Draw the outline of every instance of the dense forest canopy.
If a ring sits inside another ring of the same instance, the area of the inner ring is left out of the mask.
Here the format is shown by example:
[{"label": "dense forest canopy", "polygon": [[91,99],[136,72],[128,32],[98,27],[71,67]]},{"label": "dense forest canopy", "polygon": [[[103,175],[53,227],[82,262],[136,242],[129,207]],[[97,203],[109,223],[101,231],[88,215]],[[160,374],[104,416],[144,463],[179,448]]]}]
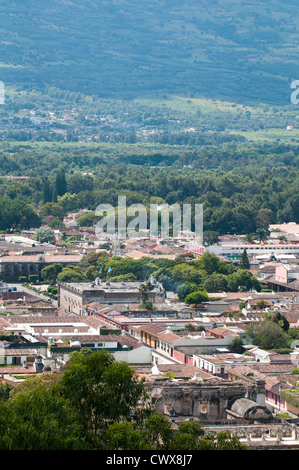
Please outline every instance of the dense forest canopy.
[{"label": "dense forest canopy", "polygon": [[[15,200],[21,200],[40,209],[48,202],[57,202],[60,207],[58,219],[64,214],[84,208],[94,211],[99,204],[105,203],[117,206],[119,196],[126,196],[127,206],[138,202],[148,207],[157,200],[169,204],[204,204],[204,230],[218,232],[219,234],[234,233],[244,234],[253,233],[262,228],[266,230],[270,223],[299,222],[299,199],[298,148],[280,145],[264,145],[241,148],[227,145],[219,148],[195,148],[191,151],[184,149],[176,155],[168,154],[165,150],[158,154],[151,154],[151,150],[138,148],[139,155],[126,153],[131,149],[111,146],[103,148],[99,145],[84,148],[84,154],[80,152],[81,147],[74,144],[45,147],[36,145],[8,145],[0,156],[2,173],[25,173],[28,177],[25,181],[11,180],[3,175],[0,179],[0,196]],[[58,181],[59,171],[65,172],[65,180],[61,188]],[[6,223],[2,220],[1,230],[10,229],[10,218]],[[151,167],[147,162],[156,160],[160,164]],[[184,165],[180,162],[191,162],[191,167]]]}]

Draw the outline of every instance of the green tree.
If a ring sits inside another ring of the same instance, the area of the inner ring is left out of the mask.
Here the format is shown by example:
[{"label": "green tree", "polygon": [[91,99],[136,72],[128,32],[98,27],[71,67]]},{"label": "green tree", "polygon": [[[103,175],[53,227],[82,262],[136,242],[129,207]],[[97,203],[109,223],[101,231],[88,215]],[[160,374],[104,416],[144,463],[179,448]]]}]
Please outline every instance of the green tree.
[{"label": "green tree", "polygon": [[195,284],[200,284],[205,274],[203,271],[196,269],[196,267],[191,265],[187,263],[183,263],[177,265],[173,267],[172,272],[176,279],[180,281],[189,282]]},{"label": "green tree", "polygon": [[173,431],[171,427],[171,424],[167,417],[159,413],[152,413],[150,416],[143,424],[141,432],[143,431],[145,437],[145,441],[147,444],[147,448],[151,449],[160,450],[165,450],[169,448],[173,437]]},{"label": "green tree", "polygon": [[71,211],[76,209],[79,208],[78,198],[76,194],[71,194],[69,191],[62,196],[58,196],[57,199],[57,203],[62,207],[65,212]]},{"label": "green tree", "polygon": [[63,267],[61,263],[54,263],[52,264],[47,266],[41,270],[41,276],[43,280],[48,281],[52,284],[55,284],[58,274],[62,272]]},{"label": "green tree", "polygon": [[93,177],[89,175],[84,175],[81,173],[77,172],[72,175],[68,175],[67,184],[68,192],[72,194],[78,194],[79,192],[90,191],[93,189],[94,183]]},{"label": "green tree", "polygon": [[170,447],[175,450],[197,450],[200,445],[200,440],[204,437],[205,433],[203,429],[201,424],[192,420],[179,424],[178,431],[174,437]]},{"label": "green tree", "polygon": [[246,248],[244,248],[240,262],[240,266],[239,264],[240,269],[249,269],[250,267],[250,265],[248,257]]},{"label": "green tree", "polygon": [[191,293],[196,291],[198,288],[199,287],[195,284],[190,282],[186,282],[181,285],[177,287],[176,292],[180,300],[184,301],[187,295]]},{"label": "green tree", "polygon": [[290,326],[290,325],[286,317],[279,312],[277,312],[274,316],[273,314],[272,321],[275,322],[277,324],[286,332],[289,330]]},{"label": "green tree", "polygon": [[210,433],[200,440],[197,450],[220,450],[224,451],[233,450],[248,450],[248,446],[241,444],[239,438],[227,431],[227,432],[214,433]]},{"label": "green tree", "polygon": [[197,305],[203,303],[201,302],[205,302],[209,301],[209,298],[207,292],[203,291],[198,291],[189,294],[186,296],[185,301],[186,304],[193,304]]},{"label": "green tree", "polygon": [[54,218],[50,220],[47,224],[48,227],[53,228],[61,228],[65,227],[65,225],[61,220],[57,218]]},{"label": "green tree", "polygon": [[232,292],[237,292],[241,290],[248,291],[254,289],[260,291],[261,287],[258,281],[249,271],[242,269],[237,269],[239,270],[227,276],[228,285],[228,289]]},{"label": "green tree", "polygon": [[58,383],[61,376],[59,372],[54,374],[41,374],[30,376],[18,384],[19,385],[13,388],[10,393],[10,397],[13,398],[20,394],[29,394],[36,389],[40,389],[49,388],[53,385],[55,385]]},{"label": "green tree", "polygon": [[60,220],[62,220],[64,216],[64,212],[62,207],[58,203],[52,202],[46,202],[48,203],[42,205],[39,210],[39,215],[41,218],[45,218],[47,216],[52,216],[59,219]]},{"label": "green tree", "polygon": [[138,425],[126,421],[122,423],[114,423],[109,426],[107,430],[107,437],[106,446],[112,450],[133,450],[134,448],[138,450],[165,450],[170,449],[174,438],[174,433],[171,427],[171,424],[167,417],[159,413],[152,412],[149,417]]},{"label": "green tree", "polygon": [[154,288],[150,281],[148,281],[140,286],[139,291],[141,294],[141,298],[142,300],[140,305],[142,309],[143,308],[149,310],[153,310],[153,304],[149,299],[149,294]]},{"label": "green tree", "polygon": [[191,323],[187,323],[186,325],[185,323],[185,330],[188,331],[196,331],[196,327]]},{"label": "green tree", "polygon": [[288,335],[291,340],[295,340],[299,339],[299,327],[291,327],[293,328],[289,328],[287,332]]},{"label": "green tree", "polygon": [[246,333],[246,338],[251,342],[261,348],[266,350],[287,348],[289,343],[288,337],[281,327],[271,320],[266,319],[256,325],[251,325],[247,328]]},{"label": "green tree", "polygon": [[0,383],[0,401],[3,400],[8,400],[10,393],[13,388],[12,386],[6,383]]},{"label": "green tree", "polygon": [[243,342],[241,337],[240,336],[236,336],[231,342],[229,346],[229,350],[234,353],[241,354],[243,354],[245,350],[243,346]]},{"label": "green tree", "polygon": [[208,433],[203,429],[201,424],[192,420],[187,421],[179,424],[178,430],[174,430],[168,418],[160,413],[153,412],[148,419],[144,420],[140,425],[134,426],[133,423],[126,421],[123,423],[114,423],[110,425],[107,431],[107,435],[106,448],[113,450],[135,450],[180,451],[203,450],[248,450],[247,446],[241,444],[238,437],[233,435],[228,432],[214,433]]},{"label": "green tree", "polygon": [[92,352],[88,350],[84,350],[73,354],[67,365],[60,383],[63,396],[69,397],[72,406],[78,413],[83,426],[87,429],[91,430],[96,435],[104,431],[108,425],[118,421],[129,419],[132,411],[145,396],[143,383],[139,380],[133,369],[128,364],[120,362],[116,362],[111,354],[106,351],[102,351]]},{"label": "green tree", "polygon": [[220,264],[220,260],[214,253],[206,252],[205,252],[201,258],[200,257],[199,263],[203,270],[209,275],[219,272]]},{"label": "green tree", "polygon": [[70,403],[67,398],[61,397],[55,388],[40,385],[29,392],[18,393],[15,397],[5,401],[0,401],[0,450],[82,450],[87,449],[88,434],[80,424],[76,412],[70,407]]},{"label": "green tree", "polygon": [[38,241],[41,243],[46,243],[55,244],[56,240],[54,232],[52,231],[50,227],[41,227],[35,231],[33,235],[33,239]]},{"label": "green tree", "polygon": [[253,243],[255,235],[254,233],[246,233],[245,236],[245,240],[249,243]]},{"label": "green tree", "polygon": [[38,275],[36,274],[32,274],[28,276],[28,281],[31,283],[36,283],[38,280]]},{"label": "green tree", "polygon": [[209,276],[206,277],[202,284],[205,291],[210,292],[222,292],[227,290],[228,286],[226,275],[214,273]]},{"label": "green tree", "polygon": [[145,441],[143,435],[140,431],[132,422],[126,421],[122,423],[116,422],[110,425],[107,430],[105,444],[105,449],[114,450],[132,450],[130,451],[145,450],[148,445]]},{"label": "green tree", "polygon": [[266,300],[262,299],[261,299],[257,301],[257,305],[261,310],[266,308],[268,306],[268,302]]},{"label": "green tree", "polygon": [[50,184],[47,178],[43,186],[43,193],[42,200],[43,204],[45,204],[49,202],[51,202],[52,198],[52,192]]},{"label": "green tree", "polygon": [[82,227],[90,227],[94,225],[98,219],[95,214],[95,211],[90,211],[92,212],[88,212],[84,213],[78,217],[77,221],[79,226]]},{"label": "green tree", "polygon": [[266,240],[267,238],[267,230],[264,228],[258,228],[256,231],[256,235],[259,240],[262,241]]},{"label": "green tree", "polygon": [[0,230],[6,231],[9,230],[18,230],[35,228],[40,226],[41,222],[39,217],[35,211],[32,206],[18,199],[13,200],[9,197],[0,197]]},{"label": "green tree", "polygon": [[208,246],[210,245],[217,244],[218,242],[219,236],[219,232],[215,231],[205,231],[203,234],[203,240],[204,244]]},{"label": "green tree", "polygon": [[86,270],[85,272],[85,276],[86,280],[90,281],[94,281],[98,276],[99,278],[99,271],[97,267],[93,266],[89,266]]},{"label": "green tree", "polygon": [[57,174],[56,176],[55,183],[55,191],[57,196],[63,196],[67,191],[67,184],[65,172],[64,170],[60,170]]},{"label": "green tree", "polygon": [[57,278],[59,282],[82,282],[86,281],[86,277],[85,275],[78,266],[67,266],[69,267],[64,267],[60,273],[58,274]]},{"label": "green tree", "polygon": [[262,229],[267,230],[273,219],[273,213],[271,209],[263,208],[259,210],[256,216],[256,224],[259,229]]},{"label": "green tree", "polygon": [[57,190],[55,185],[52,189],[52,204],[57,204],[58,201],[57,196]]}]

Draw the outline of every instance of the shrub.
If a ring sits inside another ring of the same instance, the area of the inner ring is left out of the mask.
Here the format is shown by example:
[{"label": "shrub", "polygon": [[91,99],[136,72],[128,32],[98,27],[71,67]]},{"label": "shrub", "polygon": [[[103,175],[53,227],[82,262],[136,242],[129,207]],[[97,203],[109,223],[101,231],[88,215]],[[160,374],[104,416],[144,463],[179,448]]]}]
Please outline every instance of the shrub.
[{"label": "shrub", "polygon": [[38,275],[34,274],[30,275],[29,275],[28,279],[30,280],[28,281],[33,283],[38,281]]}]

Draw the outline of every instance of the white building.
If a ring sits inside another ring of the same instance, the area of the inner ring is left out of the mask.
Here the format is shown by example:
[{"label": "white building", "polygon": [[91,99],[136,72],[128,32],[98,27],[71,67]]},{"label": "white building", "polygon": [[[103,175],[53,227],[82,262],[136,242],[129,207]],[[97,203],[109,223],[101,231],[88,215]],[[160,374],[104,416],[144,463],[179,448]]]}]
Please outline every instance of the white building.
[{"label": "white building", "polygon": [[270,259],[272,255],[275,257],[283,258],[283,255],[299,255],[299,245],[293,244],[266,243],[264,244],[246,244],[230,243],[232,244],[218,245],[212,245],[206,248],[206,250],[217,255],[228,259],[241,258],[243,253],[244,249],[246,249],[248,257],[257,258],[263,255],[264,260],[266,258]]}]

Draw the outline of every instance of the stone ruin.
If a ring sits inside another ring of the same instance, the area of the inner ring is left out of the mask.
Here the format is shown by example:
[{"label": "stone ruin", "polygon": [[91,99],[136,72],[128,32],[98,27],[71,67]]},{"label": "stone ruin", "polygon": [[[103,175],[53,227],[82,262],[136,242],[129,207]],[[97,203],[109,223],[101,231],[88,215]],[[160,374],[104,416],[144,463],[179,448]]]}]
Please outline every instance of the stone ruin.
[{"label": "stone ruin", "polygon": [[274,419],[272,412],[265,404],[265,382],[253,378],[240,381],[226,381],[221,379],[213,378],[206,381],[189,381],[187,382],[158,380],[147,385],[147,388],[155,407],[155,410],[174,419],[185,418],[195,419],[205,423],[222,423],[230,421],[249,422],[268,422]]},{"label": "stone ruin", "polygon": [[268,449],[299,450],[299,423],[276,418],[269,407],[265,403],[265,382],[250,376],[246,376],[237,381],[227,381],[215,377],[204,381],[169,381],[162,379],[146,384],[148,391],[156,411],[168,416],[174,427],[185,421],[191,420],[198,421],[206,431],[211,433],[228,432],[238,437],[242,443],[253,449]]}]

